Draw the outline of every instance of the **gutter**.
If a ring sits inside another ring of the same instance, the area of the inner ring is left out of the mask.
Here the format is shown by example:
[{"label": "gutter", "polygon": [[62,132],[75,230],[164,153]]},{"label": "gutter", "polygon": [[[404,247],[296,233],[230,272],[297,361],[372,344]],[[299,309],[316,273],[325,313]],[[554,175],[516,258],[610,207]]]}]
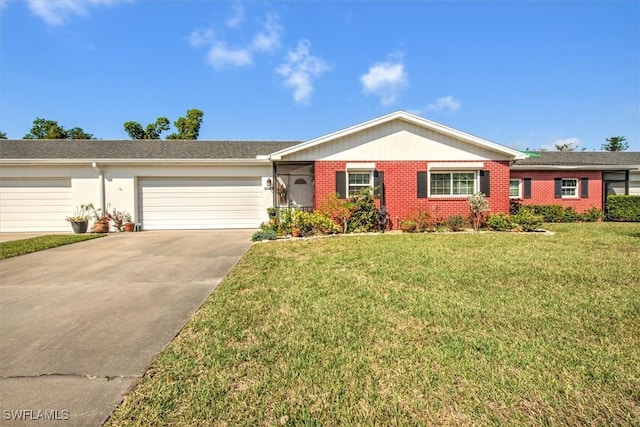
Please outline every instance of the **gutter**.
[{"label": "gutter", "polygon": [[105,195],[105,182],[104,173],[102,169],[98,167],[97,162],[92,162],[92,168],[97,171],[99,175],[99,192],[100,208],[104,214],[106,213],[105,208],[106,204]]},{"label": "gutter", "polygon": [[[244,165],[248,166],[257,165],[267,165],[271,162],[267,159],[258,158],[256,159],[247,158],[249,159],[100,159],[100,165],[198,165],[202,166],[221,165]],[[92,161],[89,159],[74,159],[53,158],[49,159],[0,159],[0,165],[86,165],[86,161]]]}]

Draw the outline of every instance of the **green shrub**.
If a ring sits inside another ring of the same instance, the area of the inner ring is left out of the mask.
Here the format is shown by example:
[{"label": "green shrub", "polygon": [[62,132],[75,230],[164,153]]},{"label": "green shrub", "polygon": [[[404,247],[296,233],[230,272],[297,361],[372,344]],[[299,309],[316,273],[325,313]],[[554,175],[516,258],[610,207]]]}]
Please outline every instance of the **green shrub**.
[{"label": "green shrub", "polygon": [[308,235],[331,234],[339,232],[340,230],[338,226],[332,218],[319,211],[310,212],[300,211],[295,211],[293,215],[293,222],[302,235]]},{"label": "green shrub", "polygon": [[349,199],[352,204],[352,209],[351,214],[347,222],[347,232],[367,232],[375,230],[375,220],[377,212],[374,195],[372,189],[365,189],[358,195]]},{"label": "green shrub", "polygon": [[630,221],[635,222],[640,221],[640,195],[611,195],[607,197],[606,212],[606,220],[611,221]]},{"label": "green shrub", "polygon": [[262,229],[257,231],[252,235],[252,236],[251,240],[255,242],[265,240],[275,240],[276,238],[276,232],[272,230],[266,230]]},{"label": "green shrub", "polygon": [[448,229],[455,232],[464,230],[467,224],[467,220],[461,215],[457,214],[451,216],[447,218],[445,222]]},{"label": "green shrub", "polygon": [[589,222],[595,222],[604,218],[604,214],[602,210],[595,207],[592,207],[582,212],[581,217],[582,221]]},{"label": "green shrub", "polygon": [[535,231],[544,222],[544,218],[542,215],[536,214],[533,210],[523,206],[516,215],[512,217],[512,222],[519,227],[524,231]]},{"label": "green shrub", "polygon": [[561,222],[568,223],[578,222],[582,220],[582,215],[577,212],[573,207],[566,207],[563,212],[563,215],[561,219]]},{"label": "green shrub", "polygon": [[500,231],[510,231],[513,227],[511,217],[510,215],[503,213],[496,213],[490,215],[487,219],[486,223],[489,228],[493,230]]},{"label": "green shrub", "polygon": [[[528,205],[524,207],[536,214],[543,216],[543,222],[563,222],[564,215],[565,209],[560,205],[553,204],[549,205]],[[519,213],[522,208],[517,211]]]}]

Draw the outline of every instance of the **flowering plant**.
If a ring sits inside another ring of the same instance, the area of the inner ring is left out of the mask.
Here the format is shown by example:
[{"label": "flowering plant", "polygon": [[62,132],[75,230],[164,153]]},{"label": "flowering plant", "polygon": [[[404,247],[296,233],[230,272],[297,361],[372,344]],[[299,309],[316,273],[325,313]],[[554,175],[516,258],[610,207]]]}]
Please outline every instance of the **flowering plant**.
[{"label": "flowering plant", "polygon": [[67,222],[87,222],[90,217],[90,209],[93,207],[92,204],[82,204],[76,208],[74,215],[66,217]]}]

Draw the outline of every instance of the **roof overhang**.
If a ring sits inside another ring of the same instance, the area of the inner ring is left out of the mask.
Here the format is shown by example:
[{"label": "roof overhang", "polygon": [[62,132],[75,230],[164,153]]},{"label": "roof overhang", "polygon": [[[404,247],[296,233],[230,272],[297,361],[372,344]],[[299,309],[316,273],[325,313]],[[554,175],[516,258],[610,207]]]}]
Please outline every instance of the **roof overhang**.
[{"label": "roof overhang", "polygon": [[519,151],[455,129],[451,128],[404,111],[397,111],[360,124],[335,132],[320,137],[276,152],[271,155],[271,160],[280,160],[289,155],[359,132],[369,129],[394,120],[401,120],[457,139],[473,145],[481,147],[508,157],[512,157],[513,160],[525,159],[529,157],[526,154]]}]

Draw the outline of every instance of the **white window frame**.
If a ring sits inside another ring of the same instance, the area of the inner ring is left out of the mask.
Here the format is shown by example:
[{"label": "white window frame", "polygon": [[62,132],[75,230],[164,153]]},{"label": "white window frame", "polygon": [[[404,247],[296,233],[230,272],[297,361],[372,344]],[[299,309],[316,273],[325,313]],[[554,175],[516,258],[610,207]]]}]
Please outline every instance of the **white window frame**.
[{"label": "white window frame", "polygon": [[[479,191],[479,172],[476,170],[445,170],[433,169],[429,170],[428,179],[428,198],[466,198],[474,194]],[[467,194],[453,194],[454,182],[453,178],[455,174],[473,174],[473,188],[471,193]],[[449,194],[433,194],[432,178],[433,174],[449,174]]]},{"label": "white window frame", "polygon": [[[523,180],[521,179],[510,179],[509,182],[509,197],[512,199],[521,199],[523,193],[522,189],[523,185]],[[511,183],[517,181],[518,183],[518,195],[511,195]]]},{"label": "white window frame", "polygon": [[[561,184],[561,197],[564,198],[568,198],[572,199],[579,198],[579,179],[575,178],[560,178],[562,179]],[[565,181],[575,181],[575,186],[571,186],[565,185]],[[565,190],[568,191],[572,190],[574,194],[565,194]]]},{"label": "white window frame", "polygon": [[[356,192],[352,193],[351,186],[363,189],[364,188],[369,188],[373,189],[374,185],[374,175],[373,170],[363,170],[359,169],[353,170],[347,170],[345,174],[346,182],[346,188],[347,198],[349,198],[360,194],[360,192]],[[369,175],[369,184],[350,184],[350,175]]]}]

